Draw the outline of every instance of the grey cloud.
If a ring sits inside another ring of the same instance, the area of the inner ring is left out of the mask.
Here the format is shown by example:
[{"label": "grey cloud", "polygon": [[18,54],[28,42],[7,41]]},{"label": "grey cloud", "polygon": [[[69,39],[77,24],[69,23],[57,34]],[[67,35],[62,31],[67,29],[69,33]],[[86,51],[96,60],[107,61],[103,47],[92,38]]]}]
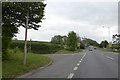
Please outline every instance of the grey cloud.
[{"label": "grey cloud", "polygon": [[97,2],[99,3],[95,2],[58,2],[60,3],[51,2],[51,6],[49,7],[49,11],[52,12],[48,14],[53,14],[68,18],[68,19],[73,20],[79,21],[82,22],[86,22],[93,25],[103,25],[107,24],[112,25],[116,25],[118,15],[117,14],[117,3],[113,2]]},{"label": "grey cloud", "polygon": [[[117,21],[117,15],[118,17],[117,10],[117,1],[116,3],[114,2],[97,2],[73,2],[75,1],[69,2],[70,1],[64,2],[55,2],[51,0],[52,1],[48,1],[45,12],[45,16],[46,20],[43,21],[42,26],[38,31],[34,31],[30,30],[29,33],[28,39],[32,38],[34,40],[42,41],[40,40],[50,41],[53,36],[56,35],[67,35],[69,31],[74,31],[80,35],[80,37],[88,37],[97,40],[99,42],[101,41],[103,37],[108,38],[107,33],[105,37],[101,32],[102,25],[106,25],[115,28],[116,31]],[[23,31],[21,28],[21,31],[19,35],[18,36],[19,39],[24,39],[24,35],[21,35],[25,33]],[[111,31],[111,35],[113,34],[112,32],[113,30]],[[114,32],[115,34],[115,31]]]}]

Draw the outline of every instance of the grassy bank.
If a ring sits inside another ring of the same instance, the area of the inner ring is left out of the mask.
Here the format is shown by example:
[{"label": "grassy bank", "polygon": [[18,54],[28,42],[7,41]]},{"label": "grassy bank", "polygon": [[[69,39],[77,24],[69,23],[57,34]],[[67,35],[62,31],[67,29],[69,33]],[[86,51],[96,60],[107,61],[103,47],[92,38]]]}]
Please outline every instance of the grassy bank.
[{"label": "grassy bank", "polygon": [[120,53],[120,51],[116,51],[111,49],[106,49],[108,48],[105,49],[101,48],[97,48],[104,51],[111,52]]},{"label": "grassy bank", "polygon": [[2,76],[4,78],[13,78],[23,74],[39,67],[41,67],[47,64],[52,60],[46,56],[42,56],[39,54],[28,53],[27,56],[27,64],[25,65],[22,64],[22,53],[18,52],[19,53],[15,52],[17,53],[11,54],[11,55],[9,59],[10,60],[4,60],[2,63],[2,71],[3,69]]},{"label": "grassy bank", "polygon": [[63,49],[55,53],[62,54],[68,54],[81,52],[84,50],[82,49],[78,49],[74,51],[69,51],[65,49]]}]

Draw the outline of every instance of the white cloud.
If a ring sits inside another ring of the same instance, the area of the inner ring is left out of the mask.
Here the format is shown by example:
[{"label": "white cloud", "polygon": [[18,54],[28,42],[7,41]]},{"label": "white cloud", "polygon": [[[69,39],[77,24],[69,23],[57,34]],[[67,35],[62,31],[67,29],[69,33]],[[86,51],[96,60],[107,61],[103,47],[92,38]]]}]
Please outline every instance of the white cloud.
[{"label": "white cloud", "polygon": [[[118,2],[120,0],[69,0],[69,2],[114,2]],[[49,2],[68,2],[67,0],[52,0]],[[48,1],[49,1],[50,0],[48,0]]]},{"label": "white cloud", "polygon": [[[31,39],[41,41],[50,41],[53,36],[56,35],[67,35],[69,31],[74,31],[80,35],[82,37],[88,37],[96,40],[99,42],[104,39],[107,39],[108,41],[108,32],[107,28],[105,29],[102,28],[102,26],[111,27],[111,35],[117,33],[117,15],[118,17],[117,10],[117,3],[108,3],[110,2],[105,3],[101,2],[103,3],[88,2],[84,2],[84,4],[79,2],[79,3],[69,1],[68,3],[64,2],[66,0],[59,2],[53,0],[49,0],[51,1],[46,1],[48,2],[46,7],[45,14],[45,18],[47,19],[42,22],[44,23],[39,23],[43,26],[37,31],[33,30],[29,30],[28,35],[28,39]],[[20,39],[24,39],[24,28],[20,28],[20,34],[17,35],[17,38]]]}]

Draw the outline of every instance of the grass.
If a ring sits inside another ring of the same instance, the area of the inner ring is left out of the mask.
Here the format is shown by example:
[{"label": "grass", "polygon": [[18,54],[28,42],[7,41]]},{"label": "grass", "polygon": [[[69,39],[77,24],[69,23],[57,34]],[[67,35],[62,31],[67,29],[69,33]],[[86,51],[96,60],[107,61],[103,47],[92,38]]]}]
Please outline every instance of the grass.
[{"label": "grass", "polygon": [[4,60],[2,63],[2,69],[3,73],[2,71],[2,77],[5,78],[14,78],[20,75],[24,75],[23,74],[32,70],[43,66],[47,64],[52,60],[46,56],[42,56],[39,54],[27,53],[27,61],[26,65],[23,65],[22,62],[22,53],[21,53],[17,51],[16,53],[11,55],[9,60]]},{"label": "grass", "polygon": [[61,54],[65,54],[78,53],[80,52],[84,49],[78,49],[74,51],[69,51],[65,49],[63,49],[55,53]]},{"label": "grass", "polygon": [[98,49],[109,52],[113,52],[120,53],[120,51],[116,51],[111,49],[109,49],[105,48],[107,49],[99,48]]},{"label": "grass", "polygon": [[2,60],[0,60],[0,80],[2,77]]}]

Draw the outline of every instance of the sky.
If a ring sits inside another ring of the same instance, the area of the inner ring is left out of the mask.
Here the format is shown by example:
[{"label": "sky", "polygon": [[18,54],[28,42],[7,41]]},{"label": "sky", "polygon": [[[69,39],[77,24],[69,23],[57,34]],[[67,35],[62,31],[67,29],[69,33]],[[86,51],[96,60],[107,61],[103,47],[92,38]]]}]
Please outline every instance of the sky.
[{"label": "sky", "polygon": [[[66,35],[71,31],[73,31],[77,33],[80,37],[84,37],[89,38],[95,40],[100,43],[103,40],[108,40],[109,42],[109,34],[108,30],[110,27],[110,40],[112,40],[112,35],[118,33],[118,4],[117,0],[89,0],[89,3],[88,0],[53,0],[49,0],[44,2],[48,4],[47,5],[45,8],[45,14],[44,18],[47,18],[41,23],[41,28],[40,26],[39,30],[29,30],[28,33],[28,40],[32,39],[34,41],[51,41],[51,38],[56,35],[62,35],[62,36]],[[19,32],[15,38],[22,40],[24,40],[25,29],[23,27],[19,27]],[[104,25],[104,29],[103,27]]]}]

